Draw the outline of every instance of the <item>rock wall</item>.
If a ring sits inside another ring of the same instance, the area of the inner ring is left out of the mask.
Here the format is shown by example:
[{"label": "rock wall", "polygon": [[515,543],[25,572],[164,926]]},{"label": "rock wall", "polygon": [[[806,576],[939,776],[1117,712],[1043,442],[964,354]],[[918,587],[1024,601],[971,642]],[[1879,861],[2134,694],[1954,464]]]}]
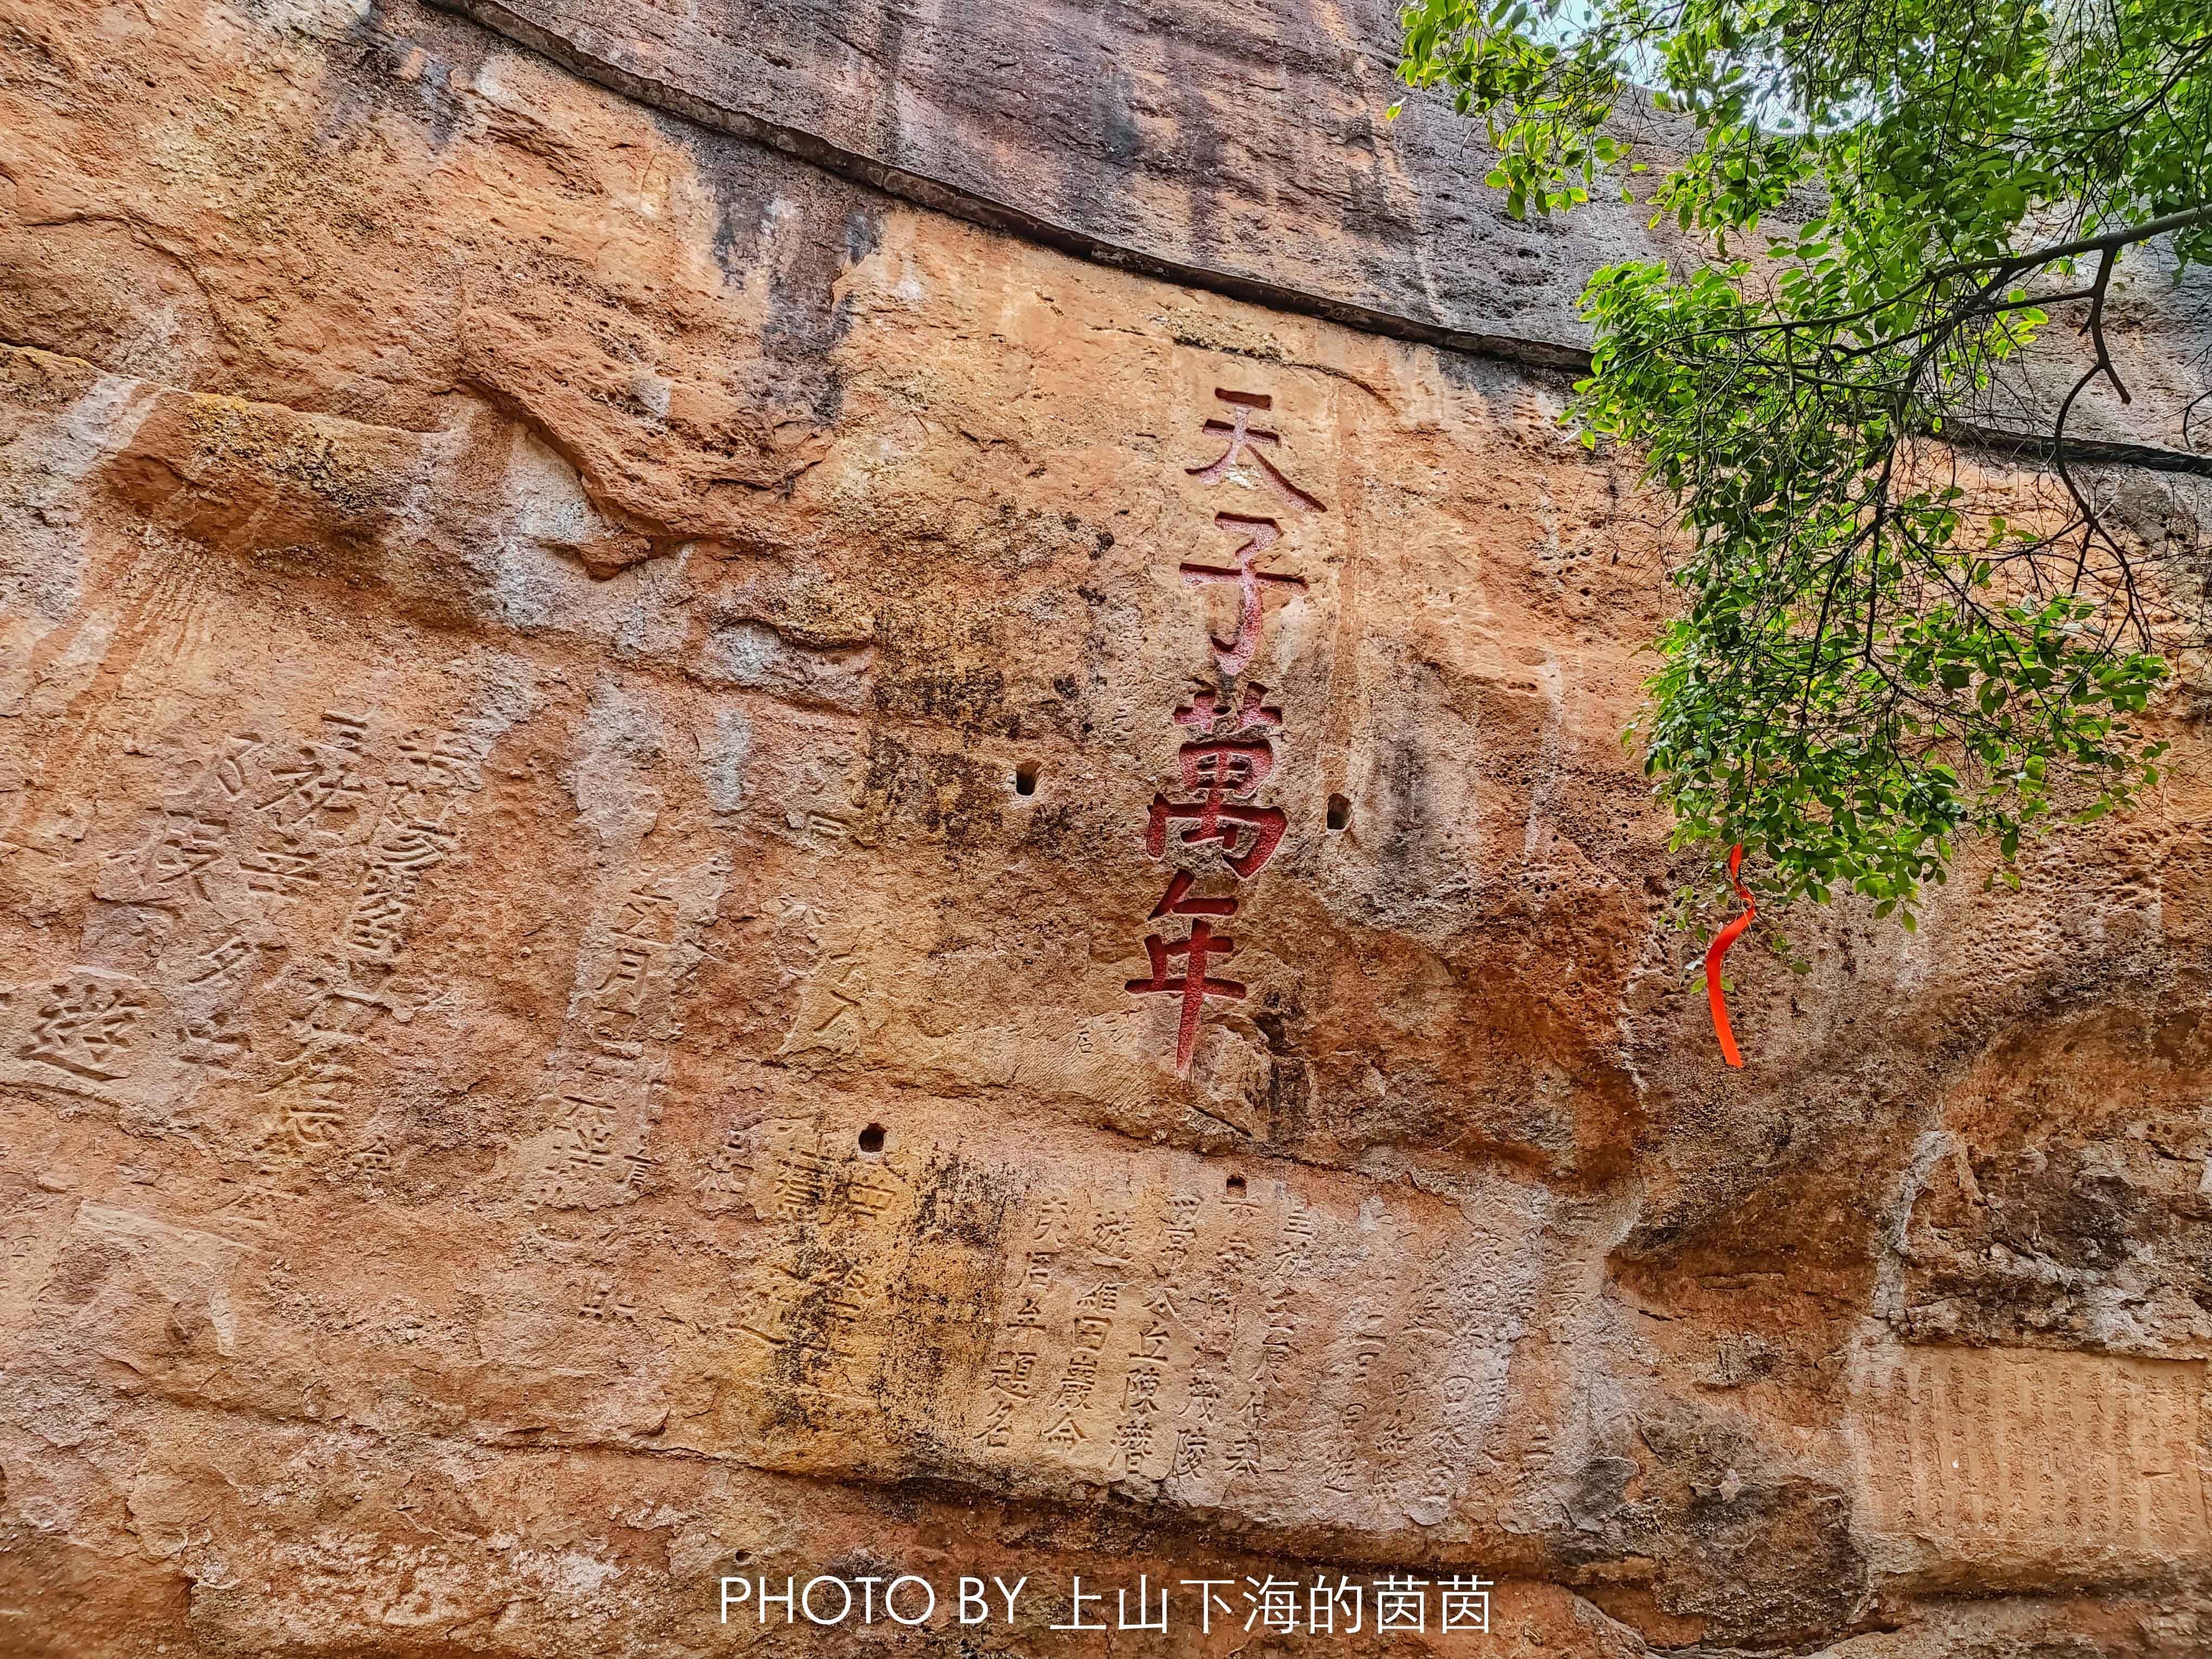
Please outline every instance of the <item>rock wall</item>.
[{"label": "rock wall", "polygon": [[[1747,1068],[1721,1067],[1665,900],[1684,872],[1621,741],[1661,611],[1662,507],[1558,429],[1577,274],[1636,229],[1498,226],[1437,113],[1383,129],[1372,11],[685,12],[51,1],[0,10],[0,1653],[378,1656],[1100,1651],[1042,1589],[1007,1630],[720,1624],[723,1574],[1030,1574],[1036,1583],[1478,1571],[1499,1581],[1489,1636],[1297,1637],[1358,1653],[2201,1654],[2212,1645],[2212,1127],[2202,679],[2166,707],[2179,764],[2143,812],[2051,842],[2016,896],[1955,883],[1909,939],[1850,910],[1793,922],[1812,974],[1750,949],[1731,959]],[[2147,446],[2193,382],[2187,294],[2142,301]],[[2197,558],[2206,507],[2183,467],[2109,475],[2144,532]],[[1116,1651],[1230,1653],[1259,1637],[1114,1634]]]}]

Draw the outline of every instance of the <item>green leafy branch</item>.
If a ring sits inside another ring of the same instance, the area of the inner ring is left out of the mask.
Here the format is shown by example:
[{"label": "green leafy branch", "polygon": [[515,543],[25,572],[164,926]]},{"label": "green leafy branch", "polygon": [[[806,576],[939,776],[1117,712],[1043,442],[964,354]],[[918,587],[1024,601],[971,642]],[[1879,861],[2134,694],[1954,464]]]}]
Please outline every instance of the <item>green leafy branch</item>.
[{"label": "green leafy branch", "polygon": [[[2183,265],[2212,257],[2212,20],[2194,0],[2110,0],[2104,9],[2058,13],[2008,0],[1822,4],[1814,0],[1599,0],[1586,8],[1427,0],[1407,11],[1404,74],[1484,120],[1499,160],[1488,178],[1516,214],[1571,210],[1611,179],[1626,198],[1669,118],[1677,147],[1646,193],[1647,205],[1709,250],[1689,269],[1635,261],[1597,271],[1581,300],[1596,336],[1592,369],[1567,411],[1587,442],[1621,441],[1679,506],[1684,549],[1669,570],[1683,603],[1656,642],[1662,664],[1632,736],[1676,821],[1675,844],[1753,850],[1764,905],[1858,892],[1905,924],[1970,836],[1992,842],[2009,883],[2021,842],[2056,819],[2088,820],[2130,805],[2156,781],[2163,744],[2144,717],[2176,644],[2153,633],[2140,553],[2066,443],[2078,401],[2098,383],[2127,399],[2106,334],[2111,283],[2126,250],[2161,240]],[[1945,428],[1983,407],[2056,313],[2078,314],[2088,360],[2053,412],[2038,456],[2060,493],[2008,514],[2018,482],[1962,463]],[[1757,258],[1742,244],[1772,219]]]}]

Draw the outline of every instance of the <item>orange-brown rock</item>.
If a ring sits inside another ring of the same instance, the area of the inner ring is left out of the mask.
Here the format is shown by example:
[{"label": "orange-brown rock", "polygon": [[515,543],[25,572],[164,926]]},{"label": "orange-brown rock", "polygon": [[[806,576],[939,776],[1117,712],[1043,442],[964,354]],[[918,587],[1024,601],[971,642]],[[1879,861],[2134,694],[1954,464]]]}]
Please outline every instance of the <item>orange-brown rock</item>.
[{"label": "orange-brown rock", "polygon": [[[1909,938],[1853,909],[1791,921],[1809,975],[1747,944],[1730,961],[1745,1070],[1720,1065],[1668,897],[1687,873],[1622,741],[1662,612],[1663,506],[1558,428],[1582,241],[1490,306],[1465,248],[1418,305],[1408,273],[1478,208],[1363,217],[1352,174],[1419,197],[1458,152],[1438,113],[1391,151],[1370,9],[1284,21],[1313,100],[1263,92],[1257,13],[1126,132],[1127,155],[1009,129],[1020,17],[932,11],[927,52],[886,70],[884,14],[856,18],[849,107],[818,56],[837,17],[635,10],[36,0],[0,12],[0,1655],[455,1656],[1274,1651],[1535,1654],[2199,1655],[2212,1643],[2212,1173],[2202,669],[2164,706],[2178,763],[2142,812],[2048,842],[2017,895],[1954,882]],[[1066,1632],[1069,1583],[1480,1574],[1496,1582],[1489,1634],[1253,1635]],[[980,1635],[952,1617],[838,1633],[718,1619],[723,1577],[1031,1576],[1035,1599]],[[1206,208],[1231,114],[1261,107],[1281,235]],[[2206,501],[2184,465],[2111,475],[2145,532],[2201,561]],[[1089,47],[1130,40],[1141,105],[1212,14],[1175,3],[1147,45],[1141,15],[1082,9]],[[789,72],[667,54],[684,29]],[[1041,53],[1028,83],[1041,101],[1090,70]],[[2154,347],[2194,300],[2142,301]],[[998,55],[953,97],[963,39]],[[647,40],[690,90],[642,79]]]}]

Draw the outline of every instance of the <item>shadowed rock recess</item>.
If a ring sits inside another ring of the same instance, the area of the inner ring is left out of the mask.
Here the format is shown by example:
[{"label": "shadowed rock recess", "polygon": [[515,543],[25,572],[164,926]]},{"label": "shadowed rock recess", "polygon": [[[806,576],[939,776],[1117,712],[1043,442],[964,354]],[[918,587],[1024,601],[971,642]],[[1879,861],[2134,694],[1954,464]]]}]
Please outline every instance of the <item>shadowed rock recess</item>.
[{"label": "shadowed rock recess", "polygon": [[[2212,883],[2202,665],[2160,705],[2176,764],[2141,813],[2048,841],[2010,895],[1963,871],[1908,938],[1849,905],[1798,924],[1808,975],[1748,944],[1731,962],[1745,1070],[1721,1066],[1666,900],[1686,874],[1622,733],[1663,611],[1664,506],[1559,428],[1588,270],[1658,244],[1626,208],[1533,227],[1498,218],[1470,131],[1421,101],[1387,126],[1392,21],[1382,3],[467,0],[460,12],[302,0],[5,0],[0,38],[0,1655],[444,1659],[827,1653],[1830,1654],[1863,1659],[2212,1652]],[[1245,1632],[1245,1578],[1492,1578],[1490,1632]],[[2179,454],[2212,310],[2152,271],[2123,296],[2133,406],[2100,436]],[[917,1627],[718,1620],[718,1578],[916,1574],[948,1593]],[[2205,582],[2212,489],[2182,465],[2098,475],[2181,584]],[[1233,1577],[1212,1632],[1068,1632],[1071,1584],[1134,1586]],[[963,1627],[948,1595],[961,1574],[1031,1579],[1014,1619]]]}]

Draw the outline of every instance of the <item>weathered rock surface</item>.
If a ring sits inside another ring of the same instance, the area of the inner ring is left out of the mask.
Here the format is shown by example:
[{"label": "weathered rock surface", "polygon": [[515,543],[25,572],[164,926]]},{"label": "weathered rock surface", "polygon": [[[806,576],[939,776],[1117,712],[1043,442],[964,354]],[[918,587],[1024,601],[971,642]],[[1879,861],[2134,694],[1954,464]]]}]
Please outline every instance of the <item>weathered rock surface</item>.
[{"label": "weathered rock surface", "polygon": [[[1567,442],[1553,422],[1564,382],[1543,373],[1159,281],[924,206],[582,78],[473,22],[412,7],[52,3],[0,12],[0,1653],[521,1656],[818,1650],[836,1638],[716,1624],[723,1572],[1039,1577],[1479,1571],[1504,1581],[1487,1639],[1427,1638],[1437,1651],[2199,1654],[2212,1644],[2212,858],[2203,832],[2203,684],[2165,710],[2178,743],[2166,793],[2125,823],[2052,842],[2019,895],[1947,894],[1916,939],[1843,913],[1811,921],[1813,974],[1750,950],[1732,961],[1750,1066],[1729,1073],[1714,1054],[1666,896],[1681,873],[1622,744],[1663,603],[1662,528],[1626,465]],[[1558,265],[1542,284],[1426,288],[1376,249],[1464,261],[1447,217],[1362,219],[1343,168],[1386,167],[1377,141],[1296,143],[1243,158],[1285,191],[1260,222],[1207,222],[1182,149],[969,156],[1040,215],[1112,205],[1175,257],[1542,343],[1571,297]],[[1268,106],[1348,131],[1365,28],[1303,14],[1206,33],[1207,13],[1070,10],[1071,61],[1103,45],[1183,142],[1261,96],[1237,65],[1291,63]],[[886,127],[880,31],[856,42],[864,88],[821,78],[830,14],[654,16],[652,50],[799,128],[817,121],[894,166],[953,171],[961,122],[910,109]],[[2201,561],[2203,505],[2174,479],[2114,475],[2145,532]],[[1234,937],[1205,971],[1237,986],[1200,1000],[1184,1069],[1167,981],[1200,927]],[[963,45],[1023,39],[1018,14],[933,14],[917,31],[940,86]],[[789,40],[785,78],[732,81],[698,42]],[[988,1651],[1099,1651],[1050,1601]],[[1026,76],[996,46],[970,52],[974,108],[1000,110]],[[1222,840],[1182,841],[1204,795],[1231,812]],[[949,1621],[898,1638],[920,1651],[974,1651]]]},{"label": "weathered rock surface", "polygon": [[668,9],[619,0],[449,0],[459,10],[618,90],[714,127],[769,143],[902,197],[1103,261],[1424,339],[1480,343],[1535,362],[1571,363],[1588,340],[1573,307],[1580,283],[1560,274],[1657,247],[1636,210],[1614,203],[1554,222],[1516,225],[1499,218],[1480,180],[1490,167],[1478,129],[1419,99],[1392,125],[1397,9],[1367,0],[1342,7],[1228,3],[854,6],[799,0]]}]

